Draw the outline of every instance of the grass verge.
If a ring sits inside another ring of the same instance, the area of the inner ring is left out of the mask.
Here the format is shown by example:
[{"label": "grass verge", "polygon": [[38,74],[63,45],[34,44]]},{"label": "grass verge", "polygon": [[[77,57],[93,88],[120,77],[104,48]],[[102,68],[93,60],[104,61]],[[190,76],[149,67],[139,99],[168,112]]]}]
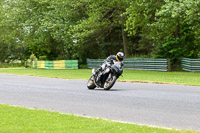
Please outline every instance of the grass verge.
[{"label": "grass verge", "polygon": [[127,133],[133,133],[131,132],[138,133],[198,133],[195,131],[178,130],[172,129],[173,130],[145,126],[141,126],[136,124],[132,124],[116,122],[105,120],[93,118],[89,118],[77,116],[66,114],[62,114],[58,112],[52,112],[44,110],[32,109],[28,109],[20,107],[15,107],[7,105],[1,105],[0,103],[0,132],[11,133],[15,132],[16,133],[22,133],[20,132],[27,133],[35,132],[40,133],[40,132],[57,133],[92,133],[112,133],[110,132],[118,133],[122,133],[120,132]]},{"label": "grass verge", "polygon": [[[158,83],[165,83],[178,84],[187,85],[200,86],[200,73],[179,72],[167,72],[147,71],[142,71],[128,70],[124,70],[123,77],[120,77],[119,80],[122,81],[134,81],[139,82]],[[91,70],[89,69],[68,70],[56,70],[36,69],[0,69],[0,73],[4,73],[15,74],[33,76],[47,77],[54,78],[74,79],[84,79],[88,80],[91,75]]]}]

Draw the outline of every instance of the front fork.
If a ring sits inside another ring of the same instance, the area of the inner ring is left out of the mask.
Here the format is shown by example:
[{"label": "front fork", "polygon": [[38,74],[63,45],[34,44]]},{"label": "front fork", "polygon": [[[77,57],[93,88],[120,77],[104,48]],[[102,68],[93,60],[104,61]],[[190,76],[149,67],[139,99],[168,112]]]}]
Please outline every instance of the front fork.
[{"label": "front fork", "polygon": [[99,86],[96,82],[96,78],[95,80],[96,74],[94,67],[92,70],[92,79],[94,83],[97,87],[98,89],[99,87]]},{"label": "front fork", "polygon": [[92,71],[92,75],[95,75],[95,69],[93,67]]},{"label": "front fork", "polygon": [[110,73],[107,79],[108,81],[112,78],[112,74]]}]

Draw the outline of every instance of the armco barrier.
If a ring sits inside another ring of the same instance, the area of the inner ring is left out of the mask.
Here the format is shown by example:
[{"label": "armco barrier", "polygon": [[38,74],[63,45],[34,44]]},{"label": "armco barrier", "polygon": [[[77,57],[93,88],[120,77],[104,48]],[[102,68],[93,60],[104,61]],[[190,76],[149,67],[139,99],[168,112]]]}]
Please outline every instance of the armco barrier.
[{"label": "armco barrier", "polygon": [[186,58],[182,58],[181,64],[182,62],[182,68],[184,71],[193,72],[200,72],[200,59],[194,59]]},{"label": "armco barrier", "polygon": [[99,68],[102,64],[104,61],[103,59],[87,59],[87,64],[88,68]]},{"label": "armco barrier", "polygon": [[33,68],[37,68],[50,69],[78,69],[78,60],[57,60],[53,61],[34,61],[33,64]]},{"label": "armco barrier", "polygon": [[[143,58],[141,59],[124,59],[124,68],[126,69],[139,70],[143,70],[160,71],[168,71],[168,59],[161,59],[147,58]],[[96,68],[100,67],[100,66],[103,62],[105,60],[101,59],[87,59],[87,62],[88,68]]]}]

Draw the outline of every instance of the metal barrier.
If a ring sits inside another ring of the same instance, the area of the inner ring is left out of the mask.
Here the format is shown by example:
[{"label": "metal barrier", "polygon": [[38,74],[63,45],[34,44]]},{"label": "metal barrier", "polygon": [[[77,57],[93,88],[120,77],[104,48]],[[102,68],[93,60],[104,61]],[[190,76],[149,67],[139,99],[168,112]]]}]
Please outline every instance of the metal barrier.
[{"label": "metal barrier", "polygon": [[50,69],[78,69],[78,60],[57,60],[53,61],[34,61],[33,64],[33,68],[37,68]]},{"label": "metal barrier", "polygon": [[[124,59],[124,68],[126,69],[139,70],[143,70],[160,71],[168,71],[169,68],[170,70],[170,64],[168,59],[159,59],[147,58],[144,58],[140,59]],[[100,67],[100,66],[103,62],[105,60],[101,59],[87,59],[87,62],[88,68],[96,68]]]},{"label": "metal barrier", "polygon": [[182,58],[181,63],[182,61],[182,68],[184,71],[193,72],[200,72],[200,59],[194,59],[186,58]]},{"label": "metal barrier", "polygon": [[87,64],[88,68],[99,68],[102,64],[104,61],[103,59],[87,59]]}]

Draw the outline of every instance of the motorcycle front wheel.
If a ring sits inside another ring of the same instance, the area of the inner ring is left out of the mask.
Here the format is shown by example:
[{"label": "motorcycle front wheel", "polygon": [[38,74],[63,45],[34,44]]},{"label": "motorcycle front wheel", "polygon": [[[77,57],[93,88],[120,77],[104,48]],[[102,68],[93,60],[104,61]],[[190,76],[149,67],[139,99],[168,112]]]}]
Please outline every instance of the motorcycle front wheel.
[{"label": "motorcycle front wheel", "polygon": [[115,82],[117,79],[118,78],[114,75],[111,75],[111,77],[108,77],[104,84],[104,90],[110,90],[115,83]]},{"label": "motorcycle front wheel", "polygon": [[88,89],[95,89],[96,87],[96,86],[93,80],[93,79],[92,75],[91,78],[88,80],[87,85]]}]

